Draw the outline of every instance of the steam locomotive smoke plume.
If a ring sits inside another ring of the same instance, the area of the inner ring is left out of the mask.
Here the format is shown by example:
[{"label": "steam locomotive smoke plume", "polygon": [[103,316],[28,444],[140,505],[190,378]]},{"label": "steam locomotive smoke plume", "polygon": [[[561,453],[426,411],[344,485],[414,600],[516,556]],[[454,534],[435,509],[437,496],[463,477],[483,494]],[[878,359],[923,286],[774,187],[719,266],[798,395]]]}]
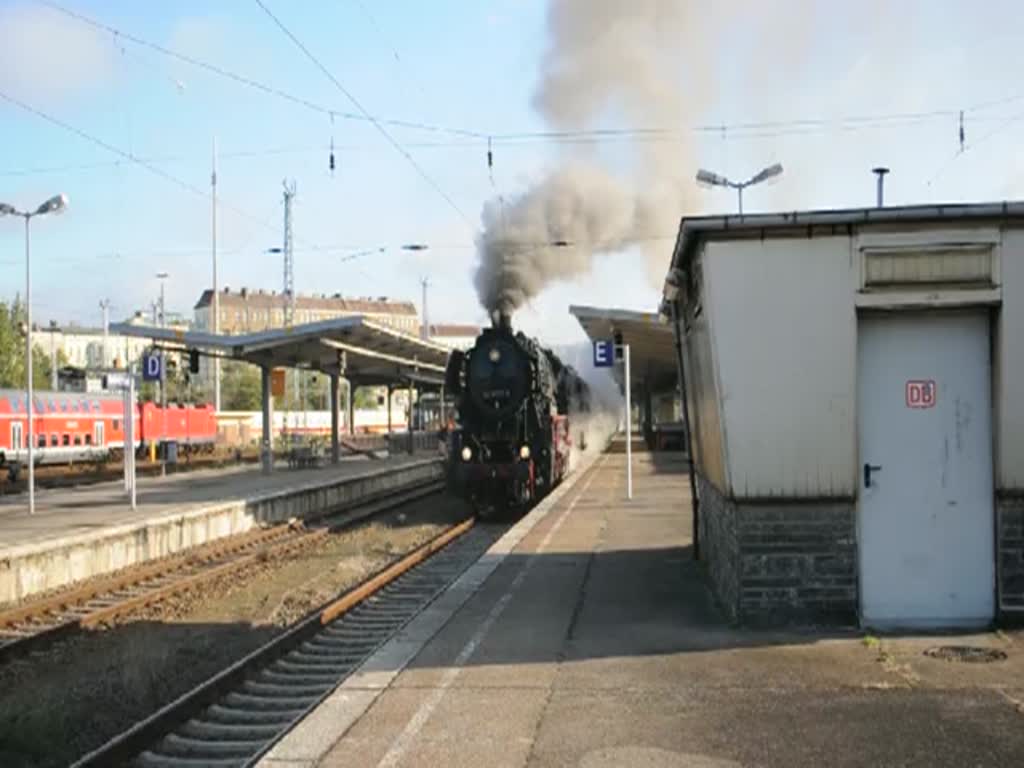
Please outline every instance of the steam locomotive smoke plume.
[{"label": "steam locomotive smoke plume", "polygon": [[[693,170],[688,137],[682,132],[669,140],[618,143],[614,158],[599,158],[600,146],[586,141],[563,148],[555,168],[515,199],[488,201],[482,213],[483,232],[476,238],[479,261],[475,281],[480,302],[488,311],[509,314],[541,291],[550,281],[573,278],[589,271],[594,255],[636,245],[644,247],[649,274],[655,281],[663,277],[667,253],[663,237],[673,235],[678,217],[686,209],[686,180]],[[677,0],[550,0],[547,19],[548,42],[533,103],[553,131],[586,131],[609,123],[634,127],[685,127],[685,118],[707,100],[706,72],[689,72],[694,82],[684,83],[683,50],[687,61],[698,62],[702,56],[696,4]],[[605,169],[613,165],[627,167],[617,175]]]}]

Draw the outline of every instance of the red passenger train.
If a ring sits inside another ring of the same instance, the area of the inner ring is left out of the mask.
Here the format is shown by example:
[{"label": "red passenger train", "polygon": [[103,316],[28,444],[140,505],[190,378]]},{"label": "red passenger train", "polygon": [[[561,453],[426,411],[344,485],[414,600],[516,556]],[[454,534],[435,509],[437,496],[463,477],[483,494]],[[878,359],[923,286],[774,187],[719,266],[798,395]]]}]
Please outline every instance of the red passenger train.
[{"label": "red passenger train", "polygon": [[[124,407],[122,396],[106,394],[38,391],[34,393],[34,460],[37,465],[119,457],[124,451]],[[136,413],[136,451],[145,452],[153,443],[160,444],[162,434],[167,442],[177,442],[182,452],[212,449],[217,435],[216,415],[212,405],[168,405],[164,427],[163,408],[153,403],[138,403]],[[15,474],[27,461],[28,450],[27,401],[24,391],[0,390],[0,466]]]}]

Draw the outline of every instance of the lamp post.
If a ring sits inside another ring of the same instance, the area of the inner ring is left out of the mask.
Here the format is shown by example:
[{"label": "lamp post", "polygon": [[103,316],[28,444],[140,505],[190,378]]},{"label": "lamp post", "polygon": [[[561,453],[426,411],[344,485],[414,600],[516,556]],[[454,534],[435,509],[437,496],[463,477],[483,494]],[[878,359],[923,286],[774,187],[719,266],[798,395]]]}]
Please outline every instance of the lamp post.
[{"label": "lamp post", "polygon": [[0,216],[7,215],[21,216],[25,223],[26,287],[26,327],[27,427],[28,484],[29,490],[29,515],[34,514],[35,509],[34,488],[34,443],[33,384],[31,290],[30,249],[30,229],[29,225],[31,218],[52,213],[59,214],[67,207],[68,199],[66,195],[59,194],[42,203],[34,212],[23,212],[6,203],[0,203]]},{"label": "lamp post", "polygon": [[703,169],[699,170],[696,176],[697,183],[706,186],[722,186],[736,189],[738,193],[739,215],[743,216],[743,190],[747,187],[763,182],[778,176],[783,172],[783,166],[777,163],[763,169],[749,179],[743,182],[734,182],[725,177]]},{"label": "lamp post", "polygon": [[[427,308],[427,295],[430,282],[428,277],[421,277],[420,281],[422,292],[422,318],[420,334],[420,338],[425,341],[430,339],[429,328],[429,324]],[[429,249],[429,245],[422,243],[407,243],[400,246],[400,250],[411,252],[425,251]]]},{"label": "lamp post", "polygon": [[[166,361],[165,352],[161,350],[160,361],[161,403],[162,407],[161,422],[161,476],[166,477],[167,449],[166,434],[167,412],[167,396]],[[161,328],[166,327],[165,304],[165,282],[169,275],[166,271],[160,271],[155,276],[160,280],[159,323]]]}]

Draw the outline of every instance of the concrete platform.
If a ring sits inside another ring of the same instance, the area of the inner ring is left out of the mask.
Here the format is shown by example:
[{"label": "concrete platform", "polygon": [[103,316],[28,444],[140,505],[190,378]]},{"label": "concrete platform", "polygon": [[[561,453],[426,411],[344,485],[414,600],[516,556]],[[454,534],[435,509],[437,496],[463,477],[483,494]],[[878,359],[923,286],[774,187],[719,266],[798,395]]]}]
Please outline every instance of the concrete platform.
[{"label": "concrete platform", "polygon": [[131,509],[120,481],[74,488],[37,490],[35,515],[29,516],[24,495],[0,499],[0,601],[9,601],[185,549],[225,536],[241,533],[264,524],[274,523],[337,507],[396,487],[441,477],[444,471],[437,456],[424,453],[417,456],[397,455],[378,461],[355,457],[316,469],[290,470],[283,467],[269,476],[252,467],[227,470],[204,470],[138,480],[137,509]]},{"label": "concrete platform", "polygon": [[[715,768],[742,766],[1003,766],[1024,764],[1024,635],[1000,633],[955,637],[864,637],[855,631],[752,631],[731,626],[714,605],[699,565],[691,561],[689,492],[684,465],[663,453],[635,455],[635,500],[624,503],[624,455],[609,452],[552,503],[533,512],[448,591],[370,659],[262,759],[263,768],[322,766],[621,766]],[[994,646],[1008,653],[1008,660],[991,664],[956,664],[923,656],[922,649],[948,643]]]}]

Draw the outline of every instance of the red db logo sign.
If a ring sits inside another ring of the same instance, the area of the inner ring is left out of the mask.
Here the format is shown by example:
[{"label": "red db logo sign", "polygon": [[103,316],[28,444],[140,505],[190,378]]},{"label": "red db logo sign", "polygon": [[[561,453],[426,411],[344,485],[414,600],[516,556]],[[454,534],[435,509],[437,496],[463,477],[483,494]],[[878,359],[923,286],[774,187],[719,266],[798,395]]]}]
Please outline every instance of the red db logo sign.
[{"label": "red db logo sign", "polygon": [[937,390],[934,380],[910,380],[906,382],[906,403],[907,407],[921,409],[935,407]]}]

